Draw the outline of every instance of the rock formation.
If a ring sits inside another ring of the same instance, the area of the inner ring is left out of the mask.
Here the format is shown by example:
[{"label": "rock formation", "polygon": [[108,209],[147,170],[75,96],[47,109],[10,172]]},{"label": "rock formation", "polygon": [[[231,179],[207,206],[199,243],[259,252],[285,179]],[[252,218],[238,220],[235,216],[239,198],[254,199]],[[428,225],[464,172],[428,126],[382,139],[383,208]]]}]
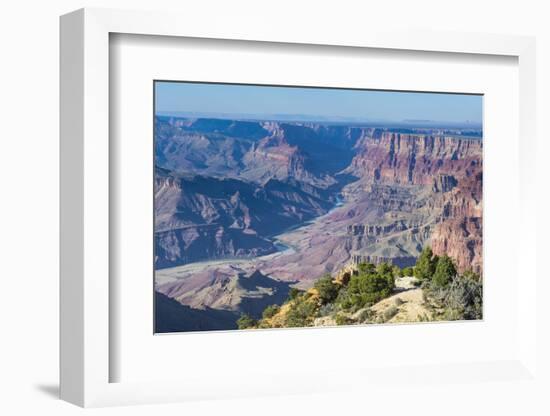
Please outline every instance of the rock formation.
[{"label": "rock formation", "polygon": [[366,136],[357,143],[355,147],[358,153],[353,159],[347,171],[359,177],[368,182],[379,182],[393,184],[413,184],[432,185],[435,177],[441,174],[460,176],[469,176],[481,165],[482,147],[482,141],[478,139],[471,139],[454,136],[434,136],[419,134],[404,134],[375,130],[371,136]]},{"label": "rock formation", "polygon": [[[357,143],[356,147],[359,151],[347,171],[361,178],[359,181],[366,190],[371,183],[396,184],[413,184],[430,186],[433,194],[427,205],[434,210],[434,224],[430,229],[430,242],[435,254],[448,254],[457,260],[460,272],[470,269],[482,275],[482,140],[459,137],[435,136],[412,134],[403,134],[380,131],[374,131],[371,136],[366,136]],[[367,235],[387,231],[380,224],[372,228],[367,228]],[[366,225],[359,225],[356,232]]]}]

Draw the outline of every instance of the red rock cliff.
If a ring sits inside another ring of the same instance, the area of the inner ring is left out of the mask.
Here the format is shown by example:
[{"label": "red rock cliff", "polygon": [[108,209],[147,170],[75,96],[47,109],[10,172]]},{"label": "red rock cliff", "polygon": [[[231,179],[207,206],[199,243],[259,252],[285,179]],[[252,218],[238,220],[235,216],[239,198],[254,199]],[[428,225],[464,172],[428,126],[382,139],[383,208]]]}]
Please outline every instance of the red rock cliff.
[{"label": "red rock cliff", "polygon": [[372,134],[359,140],[356,146],[359,151],[347,171],[361,178],[365,185],[371,183],[423,185],[431,187],[433,200],[429,202],[438,215],[438,222],[431,235],[431,244],[436,255],[447,254],[455,259],[460,273],[470,269],[482,275],[482,140],[445,136],[432,136],[416,134],[400,134],[375,130]]},{"label": "red rock cliff", "polygon": [[432,184],[435,177],[439,174],[448,174],[458,176],[470,176],[480,169],[482,152],[482,140],[443,136],[431,136],[415,134],[404,134],[374,131],[372,135],[362,138],[356,146],[359,151],[347,171],[368,180],[391,183],[410,184]]}]

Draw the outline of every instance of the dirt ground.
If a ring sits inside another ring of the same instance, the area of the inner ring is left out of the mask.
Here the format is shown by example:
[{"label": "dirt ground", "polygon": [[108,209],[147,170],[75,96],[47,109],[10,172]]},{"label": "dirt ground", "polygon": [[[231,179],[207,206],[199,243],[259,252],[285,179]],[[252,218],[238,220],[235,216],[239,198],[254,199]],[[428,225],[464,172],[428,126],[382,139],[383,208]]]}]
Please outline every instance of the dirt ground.
[{"label": "dirt ground", "polygon": [[388,323],[409,322],[415,322],[419,321],[424,317],[430,317],[431,313],[424,302],[422,289],[418,288],[414,285],[415,277],[401,277],[396,280],[396,293],[372,306],[371,310],[379,316],[384,316],[385,312],[393,307],[397,308],[397,312],[392,318],[387,321]]}]

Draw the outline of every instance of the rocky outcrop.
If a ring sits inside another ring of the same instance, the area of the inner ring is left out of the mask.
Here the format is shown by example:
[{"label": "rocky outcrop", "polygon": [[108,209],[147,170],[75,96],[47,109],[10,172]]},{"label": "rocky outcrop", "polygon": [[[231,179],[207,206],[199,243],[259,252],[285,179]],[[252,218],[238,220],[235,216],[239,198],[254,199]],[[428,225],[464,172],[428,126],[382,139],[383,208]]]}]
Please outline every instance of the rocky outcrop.
[{"label": "rocky outcrop", "polygon": [[288,178],[293,178],[308,183],[315,183],[317,178],[305,168],[306,157],[298,147],[290,145],[286,139],[284,133],[280,128],[270,126],[266,129],[270,135],[253,144],[249,151],[243,156],[242,161],[245,166],[241,173],[242,177],[262,183],[274,179],[284,180]]},{"label": "rocky outcrop", "polygon": [[454,176],[445,174],[438,174],[433,180],[432,191],[436,193],[443,193],[448,192],[454,188],[457,184],[457,180]]},{"label": "rocky outcrop", "polygon": [[413,225],[409,225],[403,220],[385,224],[354,224],[348,226],[348,234],[355,236],[364,236],[372,238],[378,237],[392,233],[397,232],[408,230],[415,227]]},{"label": "rocky outcrop", "polygon": [[460,273],[470,270],[481,275],[483,274],[482,251],[482,220],[478,217],[460,217],[454,219],[445,221],[441,223],[435,228],[431,238],[431,246],[434,254],[439,255],[447,254],[457,262],[457,268]]},{"label": "rocky outcrop", "polygon": [[335,276],[334,282],[341,285],[347,285],[349,282],[352,276],[358,275],[358,271],[357,264],[355,263],[350,263],[346,265],[336,273],[336,278]]},{"label": "rocky outcrop", "polygon": [[470,270],[481,275],[483,274],[483,261],[482,254],[483,250],[482,203],[482,176],[481,167],[475,175],[468,177],[464,177],[457,183],[456,188],[444,195],[439,204],[442,221],[434,228],[430,244],[435,255],[447,254],[456,260],[459,272]]},{"label": "rocky outcrop", "polygon": [[410,257],[387,257],[372,255],[356,255],[358,254],[352,256],[351,260],[353,264],[370,263],[377,265],[383,263],[395,265],[402,268],[412,266],[416,263],[416,257],[408,256]]},{"label": "rocky outcrop", "polygon": [[361,178],[367,182],[377,182],[393,184],[414,184],[433,185],[434,178],[441,174],[448,175],[468,175],[481,164],[482,148],[482,140],[450,136],[435,136],[416,134],[406,134],[375,130],[371,136],[366,136],[357,143],[356,148],[358,152],[347,171]]}]

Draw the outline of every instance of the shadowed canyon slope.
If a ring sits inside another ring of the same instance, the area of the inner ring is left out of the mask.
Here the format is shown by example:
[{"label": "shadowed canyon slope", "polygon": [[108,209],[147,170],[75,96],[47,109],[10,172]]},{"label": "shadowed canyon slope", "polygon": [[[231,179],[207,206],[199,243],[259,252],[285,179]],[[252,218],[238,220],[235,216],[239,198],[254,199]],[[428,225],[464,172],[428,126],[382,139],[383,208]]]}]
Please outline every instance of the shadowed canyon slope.
[{"label": "shadowed canyon slope", "polygon": [[159,268],[201,260],[231,257],[252,257],[276,251],[276,247],[268,237],[284,229],[322,214],[332,205],[330,196],[326,191],[313,189],[309,186],[300,184],[292,180],[282,181],[271,179],[262,185],[241,181],[236,179],[198,176],[188,177],[157,168],[155,183],[156,229],[156,263]]},{"label": "shadowed canyon slope", "polygon": [[155,230],[156,291],[194,309],[250,313],[257,316],[266,305],[283,302],[291,285],[306,289],[324,273],[335,273],[350,263],[387,261],[402,266],[413,265],[423,247],[431,245],[436,255],[446,253],[455,259],[461,272],[469,269],[482,274],[482,140],[478,137],[469,137],[461,130],[412,130],[304,123],[263,122],[156,117]]}]

